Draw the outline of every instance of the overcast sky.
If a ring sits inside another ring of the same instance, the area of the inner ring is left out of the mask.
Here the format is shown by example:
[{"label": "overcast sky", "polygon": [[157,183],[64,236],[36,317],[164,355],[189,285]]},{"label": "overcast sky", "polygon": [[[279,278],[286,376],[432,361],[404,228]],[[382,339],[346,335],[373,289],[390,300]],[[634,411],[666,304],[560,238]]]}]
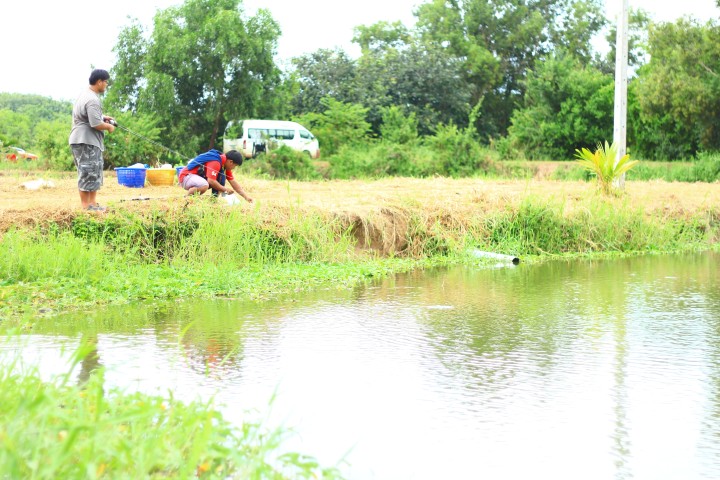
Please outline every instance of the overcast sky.
[{"label": "overcast sky", "polygon": [[[86,85],[92,65],[99,68],[110,69],[114,63],[113,47],[122,28],[129,24],[128,16],[138,18],[143,25],[150,27],[155,10],[181,4],[183,0],[116,0],[112,1],[80,0],[17,0],[4,2],[0,10],[0,92],[39,94],[63,100],[73,100]],[[258,7],[268,8],[281,27],[282,33],[278,46],[279,61],[323,48],[341,47],[354,57],[358,54],[357,47],[351,44],[354,26],[369,25],[382,20],[389,21],[399,20],[411,27],[414,21],[413,10],[423,0],[302,0],[245,0],[244,4],[248,14],[254,14]],[[648,10],[656,20],[667,22],[688,14],[703,21],[720,18],[720,11],[713,0],[684,0],[680,2],[657,0],[630,0],[630,6]],[[619,7],[620,0],[606,0],[607,17],[614,18]]]}]

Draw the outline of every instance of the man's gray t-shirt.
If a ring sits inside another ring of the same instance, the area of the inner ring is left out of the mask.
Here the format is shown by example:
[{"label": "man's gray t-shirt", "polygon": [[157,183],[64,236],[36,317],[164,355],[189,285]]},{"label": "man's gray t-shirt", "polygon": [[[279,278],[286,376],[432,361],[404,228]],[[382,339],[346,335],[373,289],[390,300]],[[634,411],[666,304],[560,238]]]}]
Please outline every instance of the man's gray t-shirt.
[{"label": "man's gray t-shirt", "polygon": [[101,105],[99,96],[89,88],[80,94],[75,103],[73,109],[73,124],[69,139],[69,144],[85,144],[97,146],[102,152],[104,149],[104,132],[95,129],[94,127],[103,123],[103,118]]}]

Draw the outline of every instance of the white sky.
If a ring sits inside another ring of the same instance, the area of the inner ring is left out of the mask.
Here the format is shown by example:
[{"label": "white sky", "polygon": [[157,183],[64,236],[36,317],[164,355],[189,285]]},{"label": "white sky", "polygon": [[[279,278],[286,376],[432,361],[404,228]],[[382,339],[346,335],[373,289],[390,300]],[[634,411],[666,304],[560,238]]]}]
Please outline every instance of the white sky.
[{"label": "white sky", "polygon": [[[86,85],[92,66],[108,69],[114,64],[113,48],[120,30],[129,23],[128,16],[137,17],[143,25],[150,27],[155,10],[181,4],[183,0],[110,0],[106,1],[86,0],[17,0],[4,2],[0,9],[0,92],[37,94],[64,100],[73,100]],[[383,20],[392,21],[399,20],[409,26],[414,23],[413,9],[424,0],[358,0],[350,2],[341,0],[245,0],[246,12],[253,15],[259,6],[269,9],[283,30],[278,45],[279,61],[324,48],[340,47],[354,57],[358,54],[356,46],[351,43],[354,26],[367,25]],[[631,7],[646,9],[657,21],[671,21],[686,14],[702,20],[719,19],[720,13],[713,0],[684,0],[680,2],[665,0],[630,0]],[[607,15],[612,19],[619,8],[620,0],[606,0]]]}]

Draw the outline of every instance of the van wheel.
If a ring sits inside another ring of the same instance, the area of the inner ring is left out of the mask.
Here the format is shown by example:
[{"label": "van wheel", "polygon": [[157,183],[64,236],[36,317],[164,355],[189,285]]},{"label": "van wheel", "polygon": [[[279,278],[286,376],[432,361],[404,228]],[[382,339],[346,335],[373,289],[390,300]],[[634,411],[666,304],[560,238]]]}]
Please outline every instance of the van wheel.
[{"label": "van wheel", "polygon": [[305,151],[302,153],[305,153],[311,161],[313,159],[312,155],[309,151]]}]

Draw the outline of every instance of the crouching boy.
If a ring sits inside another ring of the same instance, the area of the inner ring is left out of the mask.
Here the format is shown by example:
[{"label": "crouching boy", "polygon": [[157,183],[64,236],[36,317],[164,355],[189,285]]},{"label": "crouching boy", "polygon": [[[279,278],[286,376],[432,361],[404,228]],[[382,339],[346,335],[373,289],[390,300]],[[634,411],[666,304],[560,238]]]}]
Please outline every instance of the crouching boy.
[{"label": "crouching boy", "polygon": [[[242,165],[243,157],[240,152],[233,150],[223,154],[213,149],[205,153],[199,155],[188,163],[186,167],[181,170],[178,178],[180,185],[187,191],[189,195],[202,194],[210,188],[215,196],[219,193],[231,194],[235,192],[251,204],[254,200],[245,192],[234,178],[233,169]],[[226,179],[233,188],[225,187]]]}]

